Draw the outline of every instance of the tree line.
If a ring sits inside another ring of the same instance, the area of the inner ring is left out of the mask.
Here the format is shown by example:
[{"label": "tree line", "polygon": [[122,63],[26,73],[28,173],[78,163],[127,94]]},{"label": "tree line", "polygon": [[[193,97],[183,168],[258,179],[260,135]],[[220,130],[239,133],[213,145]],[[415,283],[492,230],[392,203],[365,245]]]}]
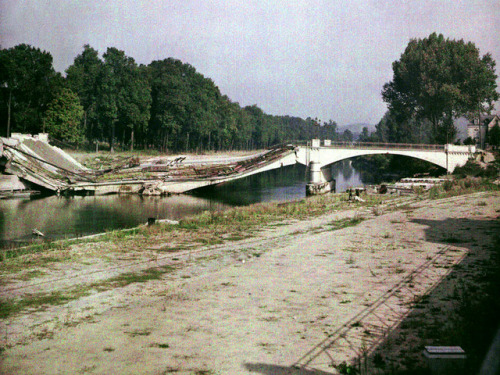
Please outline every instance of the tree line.
[{"label": "tree line", "polygon": [[[172,58],[154,61],[147,65],[138,65],[133,58],[113,47],[108,48],[101,58],[96,50],[87,44],[63,76],[53,69],[51,53],[24,44],[7,49],[0,49],[0,122],[6,135],[13,131],[27,133],[48,132],[52,138],[79,145],[92,145],[105,142],[112,149],[116,145],[126,148],[153,148],[165,151],[186,151],[252,149],[293,141],[302,141],[314,138],[351,141],[354,135],[348,131],[338,134],[336,121],[321,122],[318,118],[269,115],[256,105],[242,107],[222,93],[212,80],[197,72],[191,65]],[[482,56],[474,43],[447,39],[433,32],[428,38],[411,39],[399,60],[393,63],[393,79],[384,85],[381,94],[388,107],[388,111],[376,126],[376,131],[371,134],[365,128],[360,136],[361,141],[411,143],[451,143],[456,135],[454,120],[465,116],[471,120],[491,111],[499,96],[496,90],[495,62],[489,53]]]},{"label": "tree line", "polygon": [[269,115],[256,105],[242,107],[222,93],[214,82],[196,71],[194,67],[177,59],[169,58],[152,62],[148,65],[138,65],[133,58],[114,47],[108,48],[101,58],[96,50],[87,44],[67,69],[65,78],[53,69],[51,53],[21,43],[13,48],[0,50],[0,119],[5,135],[15,132],[30,133],[46,132],[54,139],[77,145],[86,145],[90,147],[103,142],[110,147],[156,149],[163,151],[193,151],[247,149],[263,148],[286,142],[309,140],[315,137],[336,140],[352,140],[352,134],[348,131],[338,135],[335,121],[322,122],[317,119]]}]

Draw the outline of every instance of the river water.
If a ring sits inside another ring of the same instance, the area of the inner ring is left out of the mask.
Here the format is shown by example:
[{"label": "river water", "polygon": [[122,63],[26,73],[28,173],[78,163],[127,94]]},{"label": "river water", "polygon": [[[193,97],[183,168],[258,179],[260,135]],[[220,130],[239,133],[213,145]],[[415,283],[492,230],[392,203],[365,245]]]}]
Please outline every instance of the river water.
[{"label": "river water", "polygon": [[[230,207],[247,205],[260,202],[279,201],[289,201],[305,197],[306,171],[305,166],[295,165],[270,171],[220,185],[200,189],[190,194],[166,197],[144,197],[136,195],[81,196],[65,197],[49,196],[36,199],[20,199],[0,200],[0,248],[18,246],[33,240],[32,230],[37,229],[50,239],[73,238],[118,229],[133,227],[147,222],[148,217],[176,220],[208,210],[223,210]],[[362,185],[359,173],[353,169],[349,161],[335,164],[332,168],[332,175],[336,180],[337,191],[341,192],[350,187]]]}]

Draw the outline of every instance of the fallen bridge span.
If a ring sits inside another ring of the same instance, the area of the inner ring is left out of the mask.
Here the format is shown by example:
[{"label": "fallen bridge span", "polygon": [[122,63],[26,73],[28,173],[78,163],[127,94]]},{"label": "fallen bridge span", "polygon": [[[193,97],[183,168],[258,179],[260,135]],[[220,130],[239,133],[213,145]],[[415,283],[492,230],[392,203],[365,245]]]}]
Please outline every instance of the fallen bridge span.
[{"label": "fallen bridge span", "polygon": [[62,150],[49,144],[46,135],[33,136],[14,134],[12,138],[0,138],[0,167],[3,175],[10,178],[0,179],[0,195],[30,189],[40,189],[58,194],[86,194],[99,195],[121,193],[131,194],[158,195],[179,194],[201,187],[218,184],[296,163],[295,148],[291,145],[277,147],[244,157],[212,161],[187,161],[185,156],[172,159],[162,158],[140,162],[138,158],[123,158],[114,164],[96,169],[90,169],[82,165]]}]

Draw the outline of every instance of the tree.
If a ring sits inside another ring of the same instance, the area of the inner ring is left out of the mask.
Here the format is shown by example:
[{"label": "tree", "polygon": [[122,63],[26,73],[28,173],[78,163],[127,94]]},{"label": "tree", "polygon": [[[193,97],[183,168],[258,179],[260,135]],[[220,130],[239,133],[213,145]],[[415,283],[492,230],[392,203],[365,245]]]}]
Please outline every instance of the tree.
[{"label": "tree", "polygon": [[349,129],[345,129],[341,136],[341,140],[344,141],[348,142],[352,142],[354,138],[353,134]]},{"label": "tree", "polygon": [[54,138],[73,143],[80,144],[84,138],[84,130],[81,124],[84,112],[83,107],[80,103],[78,96],[69,89],[63,89],[59,95],[49,104],[44,119],[47,132]]},{"label": "tree", "polygon": [[453,123],[453,119],[466,115],[482,113],[491,109],[493,104],[498,98],[496,87],[495,62],[489,53],[481,57],[477,48],[473,43],[446,39],[440,34],[433,33],[428,38],[411,40],[399,60],[393,63],[394,76],[392,81],[385,84],[382,93],[384,101],[388,103],[389,110],[404,116],[408,120],[413,119],[417,121],[428,120],[432,126],[431,133],[433,141],[442,143],[451,142],[456,132]]},{"label": "tree", "polygon": [[88,140],[98,139],[103,137],[103,130],[99,123],[97,105],[98,101],[99,79],[103,63],[98,56],[98,52],[87,44],[83,48],[83,52],[74,59],[74,63],[66,70],[66,80],[69,87],[73,92],[77,93],[84,110],[83,125]]},{"label": "tree", "polygon": [[431,128],[429,121],[425,119],[419,121],[414,117],[407,118],[404,114],[398,113],[396,109],[392,109],[387,111],[377,125],[373,136],[378,142],[397,143],[432,143],[430,136]]},{"label": "tree", "polygon": [[463,142],[464,145],[474,145],[476,144],[476,140],[469,136],[469,137],[466,138]]},{"label": "tree", "polygon": [[[192,68],[188,65],[183,63],[179,60],[170,58],[159,61],[154,61],[148,65],[148,73],[152,99],[151,111],[149,129],[149,137],[153,143],[165,150],[171,147],[178,149],[182,148],[180,138],[186,138],[190,131],[189,127],[190,123],[188,106],[190,101],[189,92],[189,82],[187,77]],[[181,136],[180,133],[184,130],[186,134]]]},{"label": "tree", "polygon": [[369,132],[368,127],[363,127],[362,131],[359,136],[359,141],[362,142],[369,142],[371,141],[371,137]]},{"label": "tree", "polygon": [[150,89],[146,77],[139,70],[133,58],[127,57],[124,52],[114,48],[108,48],[104,56],[104,64],[99,76],[99,115],[103,122],[107,127],[109,132],[108,134],[111,151],[113,151],[115,139],[118,133],[123,144],[129,136],[131,148],[133,148],[135,131],[139,131],[145,134],[150,114],[151,96]]},{"label": "tree", "polygon": [[250,121],[252,132],[251,140],[253,143],[251,148],[265,147],[266,140],[265,133],[265,113],[255,104],[251,106],[246,106],[244,109],[250,117]]},{"label": "tree", "polygon": [[43,125],[42,118],[48,104],[59,90],[63,87],[64,83],[62,76],[53,69],[51,54],[25,44],[21,44],[11,48],[0,50],[0,87],[4,87],[5,94],[2,100],[2,108],[7,108],[7,116],[1,120],[5,122],[8,134],[12,130],[31,133],[43,131]]},{"label": "tree", "polygon": [[337,123],[334,121],[330,119],[327,124],[326,122],[322,125],[321,136],[324,139],[336,140],[337,138]]},{"label": "tree", "polygon": [[500,147],[500,127],[497,122],[497,124],[494,125],[489,132],[488,136],[490,145],[496,148],[498,148],[499,145]]}]

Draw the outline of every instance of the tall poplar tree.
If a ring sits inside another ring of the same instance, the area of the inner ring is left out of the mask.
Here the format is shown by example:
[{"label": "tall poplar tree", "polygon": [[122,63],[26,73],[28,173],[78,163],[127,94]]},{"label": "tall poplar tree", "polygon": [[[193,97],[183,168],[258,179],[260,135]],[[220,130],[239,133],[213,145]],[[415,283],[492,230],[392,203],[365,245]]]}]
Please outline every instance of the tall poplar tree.
[{"label": "tall poplar tree", "polygon": [[476,115],[491,110],[493,104],[498,98],[496,86],[495,62],[489,53],[481,57],[478,49],[472,42],[468,42],[446,39],[440,34],[432,33],[428,38],[411,40],[399,60],[393,63],[394,76],[392,81],[384,85],[382,93],[383,98],[388,104],[390,111],[404,116],[408,122],[412,118],[418,121],[428,120],[432,125],[432,141],[442,143],[451,142],[456,132],[453,121],[456,117]]},{"label": "tall poplar tree", "polygon": [[83,121],[83,126],[87,139],[90,141],[101,138],[103,130],[99,123],[98,110],[98,97],[99,79],[103,65],[102,60],[98,57],[98,52],[87,44],[83,48],[83,52],[74,59],[74,63],[66,70],[66,80],[69,87],[73,92],[77,93],[84,110]]}]

